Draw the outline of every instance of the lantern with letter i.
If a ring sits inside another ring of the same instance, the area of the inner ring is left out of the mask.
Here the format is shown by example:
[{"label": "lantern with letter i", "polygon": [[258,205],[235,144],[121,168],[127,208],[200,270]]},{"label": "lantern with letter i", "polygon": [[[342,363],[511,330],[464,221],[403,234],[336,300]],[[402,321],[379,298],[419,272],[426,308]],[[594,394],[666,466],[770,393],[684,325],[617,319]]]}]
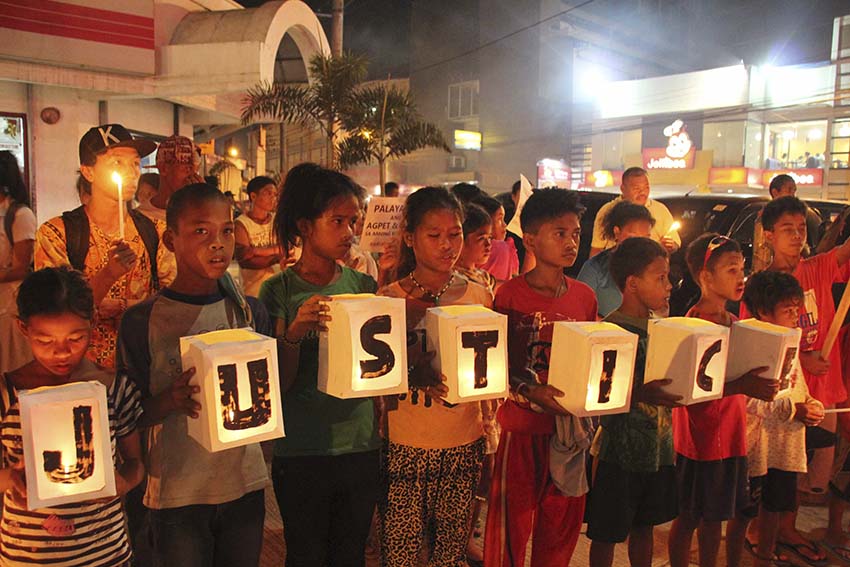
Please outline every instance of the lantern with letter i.
[{"label": "lantern with letter i", "polygon": [[372,294],[344,294],[335,296],[327,304],[331,320],[327,323],[328,331],[319,334],[319,350],[318,390],[341,399],[357,398],[404,393],[408,390],[407,379],[407,360],[405,299],[399,298],[379,297]]},{"label": "lantern with letter i", "polygon": [[638,337],[616,325],[604,322],[557,322],[554,326],[547,383],[564,392],[564,396],[556,399],[567,411],[577,416],[591,416],[627,412],[630,406],[631,390]]},{"label": "lantern with letter i", "polygon": [[183,369],[194,367],[196,371],[189,383],[200,386],[200,393],[194,398],[202,405],[198,419],[187,417],[189,435],[210,452],[214,452],[284,436],[284,430],[278,373],[277,347],[276,340],[257,333],[250,329],[227,329],[180,338],[180,347]]},{"label": "lantern with letter i", "polygon": [[479,305],[456,305],[430,308],[426,312],[425,323],[427,350],[436,352],[434,367],[447,378],[448,395],[444,398],[449,404],[506,397],[508,388],[507,365],[507,317]]},{"label": "lantern with letter i", "polygon": [[90,381],[23,391],[19,392],[19,403],[27,487],[27,505],[29,510],[113,496],[116,491],[109,425],[109,416],[105,386],[99,382]]},{"label": "lantern with letter i", "polygon": [[656,380],[669,379],[673,381],[664,391],[683,397],[680,403],[687,405],[722,398],[724,388],[729,332],[728,328],[697,318],[671,317],[666,319],[650,320],[648,324],[648,347],[644,383]]},{"label": "lantern with letter i", "polygon": [[801,332],[800,328],[789,328],[753,319],[747,319],[733,324],[730,334],[730,344],[726,375],[727,381],[734,380],[756,367],[768,367],[761,376],[779,381],[779,390],[775,398],[787,396],[792,391],[792,371],[798,354]]}]

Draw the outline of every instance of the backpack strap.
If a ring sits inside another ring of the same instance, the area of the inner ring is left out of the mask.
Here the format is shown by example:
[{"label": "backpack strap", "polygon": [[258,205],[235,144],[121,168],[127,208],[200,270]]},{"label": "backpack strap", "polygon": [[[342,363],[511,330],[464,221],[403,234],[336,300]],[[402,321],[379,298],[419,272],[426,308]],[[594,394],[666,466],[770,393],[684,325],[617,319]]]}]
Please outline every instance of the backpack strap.
[{"label": "backpack strap", "polygon": [[89,221],[83,206],[62,213],[62,218],[65,228],[66,250],[70,265],[75,269],[82,272],[85,267],[85,261],[89,248],[90,228]]},{"label": "backpack strap", "polygon": [[236,303],[238,309],[237,316],[240,326],[249,326],[253,328],[254,324],[252,312],[245,296],[242,290],[233,280],[229,273],[225,273],[218,281],[219,286],[224,295]]},{"label": "backpack strap", "polygon": [[151,278],[151,282],[154,292],[158,291],[160,287],[157,262],[157,257],[159,238],[155,223],[148,217],[136,210],[130,210],[129,215],[130,215],[147,251],[150,260]]}]

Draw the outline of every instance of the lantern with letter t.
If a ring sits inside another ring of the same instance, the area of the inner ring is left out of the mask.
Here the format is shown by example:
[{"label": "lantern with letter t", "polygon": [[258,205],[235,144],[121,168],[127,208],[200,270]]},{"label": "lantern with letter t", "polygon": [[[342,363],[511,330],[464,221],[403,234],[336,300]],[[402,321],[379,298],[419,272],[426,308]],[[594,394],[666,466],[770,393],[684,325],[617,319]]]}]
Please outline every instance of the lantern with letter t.
[{"label": "lantern with letter t", "polygon": [[444,398],[449,404],[506,397],[508,388],[507,365],[507,317],[479,305],[455,305],[430,308],[426,312],[425,323],[427,350],[436,352],[434,367],[447,378],[448,395]]},{"label": "lantern with letter t", "polygon": [[187,417],[189,435],[210,452],[214,452],[284,436],[284,429],[279,384],[276,340],[257,333],[248,328],[221,330],[180,338],[180,347],[183,369],[194,367],[196,371],[189,383],[200,386],[200,393],[194,398],[202,405],[198,419]]},{"label": "lantern with letter t", "polygon": [[31,510],[117,495],[116,491],[109,425],[109,415],[106,396],[106,387],[100,382],[90,381],[28,390],[19,392],[19,401],[27,491],[27,507]]},{"label": "lantern with letter t", "polygon": [[648,324],[648,349],[644,383],[655,380],[668,379],[673,381],[664,391],[683,397],[680,403],[687,405],[722,398],[724,386],[729,333],[729,328],[696,318],[673,317],[665,319],[650,320]]},{"label": "lantern with letter t", "polygon": [[745,373],[757,367],[768,367],[761,376],[779,381],[779,390],[775,397],[785,397],[792,391],[792,372],[797,355],[802,331],[798,328],[789,328],[753,319],[746,319],[733,324],[730,334],[730,343],[726,377],[727,381],[737,379]]},{"label": "lantern with letter t", "polygon": [[407,357],[405,300],[401,298],[378,297],[372,294],[343,294],[334,296],[327,304],[331,320],[327,323],[328,331],[319,334],[319,350],[318,389],[327,394],[344,399],[396,394],[407,392]]},{"label": "lantern with letter t", "polygon": [[554,326],[548,377],[548,383],[564,392],[564,396],[556,399],[568,412],[578,416],[591,416],[626,412],[630,408],[631,391],[638,336],[612,323],[600,322],[557,322]]}]

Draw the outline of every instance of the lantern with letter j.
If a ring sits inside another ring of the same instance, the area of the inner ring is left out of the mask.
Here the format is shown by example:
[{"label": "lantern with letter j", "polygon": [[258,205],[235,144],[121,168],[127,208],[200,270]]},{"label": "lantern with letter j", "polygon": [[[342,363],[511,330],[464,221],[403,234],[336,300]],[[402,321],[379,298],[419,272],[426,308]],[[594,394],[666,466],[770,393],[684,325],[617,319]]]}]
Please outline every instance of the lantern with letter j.
[{"label": "lantern with letter j", "polygon": [[189,435],[210,452],[218,451],[284,436],[284,427],[281,404],[276,340],[257,333],[248,328],[221,330],[180,338],[180,347],[183,369],[194,367],[196,371],[189,383],[200,386],[200,391],[195,397],[202,407],[198,419],[187,417]]},{"label": "lantern with letter j", "polygon": [[730,334],[730,344],[726,375],[727,381],[737,379],[745,373],[757,367],[768,367],[760,376],[779,381],[779,388],[776,398],[787,396],[792,390],[792,371],[798,354],[801,332],[800,328],[789,328],[753,319],[746,319],[733,324]]},{"label": "lantern with letter j", "polygon": [[109,425],[109,415],[106,396],[106,387],[100,382],[91,381],[39,388],[19,392],[19,401],[27,490],[27,508],[31,510],[117,495],[116,491]]},{"label": "lantern with letter j", "polygon": [[436,351],[434,362],[435,369],[447,377],[448,392],[445,400],[453,404],[478,400],[507,397],[508,388],[507,365],[507,317],[479,305],[456,305],[430,308],[426,312],[425,320],[426,342],[428,351]]},{"label": "lantern with letter j", "polygon": [[404,393],[408,390],[407,379],[407,360],[405,299],[399,298],[379,297],[372,294],[345,294],[334,296],[328,304],[330,320],[327,325],[328,331],[319,334],[319,350],[318,390],[341,399],[357,398]]},{"label": "lantern with letter j", "polygon": [[717,399],[723,396],[729,336],[729,328],[697,318],[672,317],[664,319],[650,320],[648,324],[648,348],[644,383],[668,378],[673,382],[664,388],[666,392],[681,396],[680,404],[687,405]]},{"label": "lantern with letter j", "polygon": [[637,336],[614,324],[603,322],[557,322],[554,326],[548,377],[548,383],[564,392],[564,396],[556,399],[567,411],[578,416],[591,416],[627,412],[630,406],[631,391],[637,344]]}]

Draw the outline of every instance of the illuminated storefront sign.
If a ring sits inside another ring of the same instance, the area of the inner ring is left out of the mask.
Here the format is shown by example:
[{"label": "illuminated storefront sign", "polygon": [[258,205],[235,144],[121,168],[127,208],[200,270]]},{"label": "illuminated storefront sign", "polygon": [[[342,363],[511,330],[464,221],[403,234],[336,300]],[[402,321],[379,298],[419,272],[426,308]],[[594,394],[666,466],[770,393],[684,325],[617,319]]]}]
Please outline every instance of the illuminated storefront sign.
[{"label": "illuminated storefront sign", "polygon": [[695,151],[690,137],[687,131],[687,127],[682,121],[677,119],[663,130],[664,135],[668,138],[668,144],[666,148],[644,148],[642,152],[644,168],[649,169],[691,169],[694,165]]},{"label": "illuminated storefront sign", "polygon": [[760,169],[741,167],[712,167],[709,172],[709,185],[725,185],[748,186],[760,186],[762,183],[762,170]]},{"label": "illuminated storefront sign", "polygon": [[598,170],[596,171],[586,173],[584,181],[584,186],[586,187],[599,188],[617,186],[621,185],[623,170]]},{"label": "illuminated storefront sign", "polygon": [[480,151],[482,146],[482,132],[462,130],[454,130],[454,144],[456,149]]},{"label": "illuminated storefront sign", "polygon": [[762,181],[763,187],[768,187],[773,178],[780,174],[786,174],[793,178],[797,186],[823,186],[823,170],[819,168],[803,168],[804,169],[768,170],[763,172]]},{"label": "illuminated storefront sign", "polygon": [[548,159],[544,159],[537,162],[537,187],[557,187],[569,189],[571,186],[571,172],[569,167],[567,167],[563,160]]}]

